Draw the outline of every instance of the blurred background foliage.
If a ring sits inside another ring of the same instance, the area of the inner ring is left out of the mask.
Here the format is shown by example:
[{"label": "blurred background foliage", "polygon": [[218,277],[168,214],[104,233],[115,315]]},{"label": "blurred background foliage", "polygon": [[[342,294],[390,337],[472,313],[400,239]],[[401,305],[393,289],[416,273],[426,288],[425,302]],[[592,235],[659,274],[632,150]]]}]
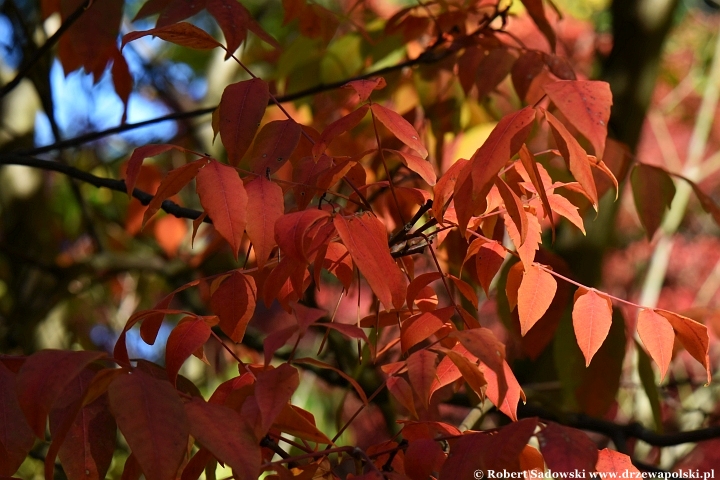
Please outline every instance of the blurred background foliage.
[{"label": "blurred background foliage", "polygon": [[[123,194],[75,182],[59,174],[17,166],[0,166],[0,353],[29,354],[41,348],[112,350],[118,334],[133,311],[150,307],[171,290],[195,278],[237,267],[233,256],[209,228],[201,227],[193,246],[191,221],[160,214],[141,231],[142,205]],[[639,160],[682,172],[698,122],[710,123],[696,175],[704,191],[720,201],[720,112],[715,108],[711,119],[698,119],[698,110],[704,99],[720,21],[718,6],[711,1],[591,0],[555,0],[562,17],[553,22],[559,38],[558,46],[580,77],[610,80],[615,99],[610,135],[626,144]],[[503,324],[510,321],[501,292],[482,300],[477,312],[519,358],[517,374],[529,396],[547,407],[597,414],[619,422],[637,420],[658,429],[681,430],[718,423],[718,383],[704,389],[700,367],[681,354],[675,358],[668,381],[658,387],[651,373],[637,379],[629,366],[648,360],[625,354],[635,312],[622,312],[607,342],[605,371],[578,371],[569,359],[580,356],[565,317],[551,347],[534,361],[524,358],[520,340]],[[101,177],[120,178],[132,148],[149,143],[172,143],[223,158],[224,150],[213,140],[209,114],[162,122],[43,153],[41,147],[121,125],[124,109],[109,68],[96,78],[80,70],[65,73],[54,52],[37,63],[31,74],[0,101],[0,156],[21,151],[62,162]],[[657,282],[657,306],[688,313],[712,327],[711,357],[717,365],[720,330],[720,231],[692,199],[665,254],[665,269],[651,270],[659,241],[648,242],[637,218],[629,189],[621,189],[619,202],[606,193],[597,220],[592,212],[586,215],[588,237],[562,226],[554,248],[558,264],[567,264],[575,276],[621,298],[648,300],[648,281]],[[238,53],[246,64],[281,96],[394,65],[419,54],[430,42],[407,31],[388,32],[384,24],[393,13],[413,2],[343,1],[316,2],[317,22],[285,21],[281,1],[242,0],[258,22],[281,44],[277,50],[251,34]],[[374,100],[391,103],[396,111],[425,117],[431,160],[439,174],[459,158],[469,158],[502,115],[522,105],[508,76],[484,92],[462,90],[455,69],[456,57],[386,74],[387,88],[374,94]],[[216,106],[225,85],[246,78],[235,62],[223,62],[223,51],[193,51],[145,36],[122,50],[134,83],[127,105],[127,123]],[[0,83],[7,83],[61,23],[57,13],[44,19],[36,0],[0,0]],[[354,396],[308,373],[293,402],[315,413],[321,430],[331,430],[356,408]],[[354,107],[348,90],[334,89],[284,104],[297,121],[319,130]],[[257,361],[263,336],[293,320],[277,304],[266,307],[260,302],[245,343],[235,348],[245,359]],[[212,340],[206,347],[210,366],[191,358],[181,372],[207,392],[229,376],[227,354]],[[547,43],[516,1],[511,7],[505,40],[548,51]],[[379,441],[393,432],[379,408],[367,410],[347,434],[360,446]],[[338,336],[331,335],[328,349],[340,365],[370,389],[377,377]],[[138,187],[153,193],[165,172],[186,162],[185,154],[174,152],[146,161]],[[638,444],[635,449],[649,462],[667,468],[679,465],[697,468],[697,463],[678,463],[690,447],[659,450]],[[129,341],[132,356],[161,363],[169,326],[162,329],[155,346],[146,346],[133,329]],[[362,297],[358,313],[356,288],[339,305],[336,321],[351,323],[370,312],[371,298]],[[594,411],[575,392],[599,377],[611,379],[601,386],[610,397],[601,411]],[[132,21],[144,1],[125,0],[120,33],[151,28],[153,20]],[[305,301],[330,311],[334,309],[341,286],[330,283]],[[180,308],[206,313],[207,292],[188,290],[179,296]],[[337,139],[335,149],[374,141],[371,129],[359,128],[350,139]],[[203,11],[191,21],[220,39],[222,34],[213,19]],[[445,414],[459,422],[468,415],[468,404],[448,408]],[[173,199],[184,206],[199,208],[195,195],[183,191]],[[464,257],[460,246],[440,252],[447,265]],[[42,468],[30,459],[20,472],[29,479]],[[383,178],[379,162],[366,165],[367,178]],[[270,107],[262,123],[281,118],[277,108]],[[276,177],[292,181],[291,171],[280,170]],[[321,337],[305,347],[317,351]],[[428,267],[420,257],[416,271]],[[499,420],[489,418],[483,428]]]}]

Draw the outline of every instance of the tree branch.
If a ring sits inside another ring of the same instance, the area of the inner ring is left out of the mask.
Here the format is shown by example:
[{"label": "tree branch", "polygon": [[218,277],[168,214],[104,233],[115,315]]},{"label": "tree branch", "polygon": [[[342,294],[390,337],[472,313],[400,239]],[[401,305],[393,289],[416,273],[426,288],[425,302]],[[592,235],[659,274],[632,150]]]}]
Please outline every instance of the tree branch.
[{"label": "tree branch", "polygon": [[[212,113],[218,106],[212,106],[184,112],[178,112],[139,122],[124,124],[101,131],[89,133],[41,147],[13,152],[20,155],[32,156],[53,151],[79,146],[105,137],[168,121],[198,117]],[[409,60],[371,72],[352,77],[336,82],[318,85],[292,94],[276,97],[278,103],[285,103],[294,101],[304,97],[314,95],[339,88],[349,82],[387,74],[404,68],[422,64],[431,64],[439,61],[447,57],[457,50],[449,48],[442,51],[428,50],[414,59]]]},{"label": "tree branch", "polygon": [[85,0],[78,8],[69,15],[54,34],[39,48],[26,64],[9,83],[0,88],[0,98],[2,98],[15,88],[29,73],[37,62],[58,42],[60,38],[80,17],[86,10],[92,6],[93,0]]},{"label": "tree branch", "polygon": [[[99,177],[70,166],[58,162],[19,155],[9,154],[0,156],[0,166],[5,165],[19,165],[57,172],[93,185],[100,188],[104,188],[125,193],[127,190],[124,180],[118,180]],[[179,218],[197,219],[203,212],[181,206],[169,200],[164,200],[161,207],[164,211]],[[132,196],[137,199],[144,205],[148,205],[155,196],[135,187]],[[212,223],[211,218],[207,217],[203,221],[207,223]]]}]

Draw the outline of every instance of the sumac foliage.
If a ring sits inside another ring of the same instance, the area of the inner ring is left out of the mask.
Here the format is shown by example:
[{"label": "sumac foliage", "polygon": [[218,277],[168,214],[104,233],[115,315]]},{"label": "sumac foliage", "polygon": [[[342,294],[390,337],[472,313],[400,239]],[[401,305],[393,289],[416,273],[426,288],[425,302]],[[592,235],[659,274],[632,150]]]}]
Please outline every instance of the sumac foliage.
[{"label": "sumac foliage", "polygon": [[[183,143],[142,145],[126,156],[123,190],[129,195],[152,187],[154,195],[133,211],[140,225],[162,232],[190,230],[198,251],[186,258],[196,268],[213,255],[231,256],[232,269],[204,265],[149,308],[138,309],[126,321],[112,352],[46,350],[27,356],[0,355],[0,476],[13,476],[36,443],[45,441],[45,477],[52,478],[58,460],[68,478],[105,478],[117,448],[125,452],[122,478],[157,480],[213,478],[218,463],[243,480],[266,474],[278,479],[359,476],[378,479],[473,478],[485,470],[620,471],[634,468],[626,454],[602,449],[582,431],[522,412],[530,393],[513,363],[538,359],[557,336],[576,353],[572,367],[596,376],[569,392],[577,410],[599,417],[612,408],[628,336],[636,336],[664,378],[672,360],[683,349],[712,376],[707,326],[680,313],[636,304],[579,282],[551,248],[567,232],[584,235],[603,198],[616,196],[629,160],[618,143],[607,139],[612,100],[609,85],[576,71],[555,33],[555,12],[541,0],[523,0],[518,15],[541,35],[542,45],[524,44],[505,32],[517,21],[503,1],[427,2],[381,13],[360,1],[341,12],[305,0],[283,0],[283,23],[311,47],[334,59],[321,64],[330,70],[340,51],[362,41],[370,53],[353,51],[363,65],[376,65],[385,38],[406,44],[397,67],[317,85],[313,117],[286,99],[306,84],[313,70],[270,73],[247,62],[239,47],[256,41],[266,60],[301,54],[274,38],[238,0],[149,0],[140,7],[136,19],[155,19],[154,27],[125,34],[117,48],[123,2],[97,0],[60,41],[60,61],[67,72],[81,67],[98,77],[110,61],[117,93],[126,101],[131,86],[123,53],[154,36],[181,49],[218,50],[242,72],[224,87],[211,122],[218,146],[212,155]],[[672,172],[636,161],[629,175],[639,218],[650,237],[658,230],[676,191]],[[501,98],[482,115],[495,115],[493,125],[465,159],[454,156],[445,136],[456,128],[458,101],[467,98],[479,107],[488,98]],[[338,388],[345,390],[334,424],[297,401],[298,394],[315,376],[325,382],[309,395],[319,398]],[[183,375],[183,366],[192,356],[219,370],[234,362],[220,382],[202,391]],[[154,344],[169,324],[162,367],[129,351],[131,344]],[[347,441],[362,430],[385,418],[391,435],[365,435],[362,445]],[[195,210],[175,211],[182,221],[166,215],[180,192],[193,194]],[[703,206],[718,221],[720,209],[696,184],[681,176],[698,195]],[[476,404],[496,423],[461,422]],[[224,41],[189,22],[217,23]],[[177,242],[155,234],[168,256],[177,251]],[[69,4],[47,0],[47,15]],[[170,155],[174,164],[150,163],[149,158]],[[505,322],[488,320],[497,305]],[[554,350],[559,362],[565,361],[558,339]]]}]

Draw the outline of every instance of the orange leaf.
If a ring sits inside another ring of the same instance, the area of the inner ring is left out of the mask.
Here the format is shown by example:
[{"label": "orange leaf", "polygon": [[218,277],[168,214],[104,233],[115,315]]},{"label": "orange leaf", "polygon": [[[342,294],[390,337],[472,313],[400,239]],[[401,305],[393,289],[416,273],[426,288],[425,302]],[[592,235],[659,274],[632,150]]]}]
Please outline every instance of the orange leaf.
[{"label": "orange leaf", "polygon": [[661,168],[643,164],[636,164],[630,174],[635,205],[642,224],[646,231],[648,239],[652,239],[655,232],[661,225],[663,216],[666,210],[670,208],[676,191],[674,183],[666,171]]},{"label": "orange leaf", "polygon": [[262,419],[262,431],[267,432],[270,427],[288,403],[299,384],[299,377],[297,369],[286,363],[275,368],[258,373],[255,388],[255,394]]},{"label": "orange leaf", "polygon": [[552,210],[567,219],[583,232],[583,234],[586,234],[582,217],[578,214],[578,208],[563,196],[557,194],[551,193],[548,197]]},{"label": "orange leaf", "polygon": [[508,214],[503,215],[503,219],[509,236],[515,246],[523,265],[527,268],[533,264],[535,258],[536,252],[539,248],[541,241],[542,230],[539,221],[535,215],[525,211],[523,214],[527,217],[528,232],[524,242],[521,241],[520,234],[515,225]]},{"label": "orange leaf", "polygon": [[129,33],[123,36],[121,48],[130,42],[145,36],[150,35],[156,36],[164,40],[181,46],[203,50],[212,49],[218,47],[225,49],[220,43],[207,33],[199,28],[189,23],[183,22],[163,26],[144,31],[137,31]]},{"label": "orange leaf", "polygon": [[470,301],[473,306],[477,309],[478,307],[478,300],[477,295],[474,288],[469,284],[461,279],[452,275],[448,275],[448,279],[449,277],[455,285],[455,286],[466,299]]},{"label": "orange leaf", "polygon": [[119,428],[144,474],[148,480],[174,480],[186,450],[190,431],[183,404],[175,389],[166,381],[158,380],[137,368],[131,374],[123,375],[115,378],[108,388],[110,407],[116,419]]},{"label": "orange leaf", "polygon": [[250,153],[250,162],[253,172],[261,175],[268,176],[274,173],[287,162],[299,143],[302,132],[302,127],[292,119],[278,120],[269,122],[261,128],[256,137]]},{"label": "orange leaf", "polygon": [[432,164],[427,160],[410,152],[406,152],[389,149],[385,149],[385,150],[395,154],[400,158],[402,162],[407,168],[416,173],[431,186],[436,185],[437,178]]},{"label": "orange leaf", "polygon": [[710,383],[711,375],[708,353],[709,349],[709,340],[707,327],[687,317],[668,311],[656,308],[655,312],[666,318],[670,323],[674,330],[677,337],[688,352],[692,356],[706,368],[708,377],[708,383]]},{"label": "orange leaf", "polygon": [[543,208],[546,216],[552,221],[552,209],[547,194],[545,185],[543,183],[542,176],[539,170],[535,158],[524,143],[519,152],[521,162],[542,202]]},{"label": "orange leaf", "polygon": [[451,333],[451,337],[455,338],[471,353],[495,372],[503,381],[503,362],[505,358],[505,346],[499,341],[491,330],[487,328],[481,327]]},{"label": "orange leaf", "polygon": [[256,478],[260,472],[261,456],[261,450],[258,442],[249,426],[236,411],[225,406],[212,403],[206,403],[203,399],[194,398],[185,404],[184,408],[189,422],[189,433],[218,460],[228,465],[241,480],[250,480]]},{"label": "orange leaf", "polygon": [[168,198],[176,194],[186,185],[191,181],[206,164],[206,160],[200,159],[189,163],[170,171],[166,177],[162,180],[153,198],[150,202],[143,216],[142,226],[144,226],[156,212],[160,209],[163,202]]},{"label": "orange leaf", "polygon": [[359,97],[360,102],[366,101],[374,90],[378,90],[382,89],[387,85],[385,79],[381,77],[370,79],[365,79],[355,80],[347,83],[343,88],[351,88],[355,90]]},{"label": "orange leaf", "polygon": [[308,259],[306,255],[305,250],[309,243],[308,233],[315,225],[329,217],[329,213],[323,210],[313,209],[286,214],[279,218],[275,223],[275,239],[281,250],[286,256],[298,262],[307,263]]},{"label": "orange leaf", "polygon": [[435,281],[442,278],[443,274],[434,270],[433,272],[429,272],[419,275],[410,282],[407,289],[406,301],[411,313],[413,310],[415,300],[418,295],[426,286]]},{"label": "orange leaf", "polygon": [[572,315],[574,329],[579,346],[586,360],[586,368],[590,363],[592,358],[603,343],[609,332],[612,321],[612,308],[607,299],[597,294],[595,290],[591,289],[577,298],[574,305]]},{"label": "orange leaf", "polygon": [[638,334],[649,354],[660,368],[661,380],[664,378],[671,360],[675,335],[673,328],[666,318],[650,309],[642,309],[638,315],[637,328]]},{"label": "orange leaf", "polygon": [[469,360],[468,358],[452,350],[447,350],[446,354],[451,361],[456,365],[462,376],[475,393],[482,399],[484,399],[487,382],[484,376],[477,365]]},{"label": "orange leaf", "polygon": [[385,309],[389,310],[393,308],[400,309],[405,301],[406,287],[405,278],[390,254],[385,226],[373,214],[362,214],[364,215],[346,218],[341,215],[335,215],[334,224],[341,239],[353,258],[360,271],[365,277],[373,291],[384,305]]},{"label": "orange leaf", "polygon": [[453,193],[456,182],[461,172],[468,162],[468,160],[462,159],[458,159],[440,178],[435,185],[433,189],[434,198],[432,207],[433,215],[440,223],[442,223],[445,206]]},{"label": "orange leaf", "polygon": [[[507,161],[517,153],[526,139],[535,117],[535,111],[530,107],[526,107],[518,111],[507,115],[500,120],[481,147],[476,151],[470,160],[469,173],[471,177],[471,183],[472,193],[470,197],[471,204],[469,206],[473,214],[481,213],[485,208],[486,202],[485,198],[493,183],[494,178]],[[455,186],[456,198],[463,186],[470,178],[464,178],[468,175],[461,173]],[[459,218],[461,230],[468,223]],[[456,209],[458,204],[456,200]]]},{"label": "orange leaf", "polygon": [[223,281],[211,297],[210,304],[212,310],[219,318],[219,325],[222,331],[234,341],[238,343],[242,341],[248,324],[255,310],[257,291],[254,279],[236,270]]},{"label": "orange leaf", "polygon": [[179,218],[169,215],[165,215],[155,222],[153,226],[154,235],[159,245],[168,257],[172,257],[176,255],[180,246],[188,231],[187,224],[187,220],[183,218]]},{"label": "orange leaf", "polygon": [[270,97],[268,84],[259,78],[248,80],[228,85],[223,92],[219,106],[219,130],[221,138],[227,152],[229,164],[237,166],[254,138],[266,109]]},{"label": "orange leaf", "polygon": [[578,181],[589,197],[595,209],[597,209],[598,199],[597,191],[587,154],[578,142],[561,122],[549,112],[545,111],[545,116],[551,127],[556,143],[574,178]]},{"label": "orange leaf", "polygon": [[505,249],[496,241],[483,243],[480,247],[476,256],[476,269],[478,280],[485,292],[488,297],[489,293],[490,284],[502,265],[506,255]]},{"label": "orange leaf", "polygon": [[333,122],[324,129],[319,138],[314,144],[312,149],[313,157],[317,159],[327,148],[334,139],[340,135],[352,129],[358,125],[366,115],[369,108],[369,105],[362,105],[361,107],[345,116]]},{"label": "orange leaf", "polygon": [[506,295],[508,300],[510,311],[513,311],[517,306],[518,302],[519,288],[524,276],[524,266],[522,262],[514,263],[508,272],[508,276],[506,282]]},{"label": "orange leaf", "polygon": [[429,406],[430,389],[435,376],[437,355],[426,350],[422,349],[410,355],[407,360],[408,373],[411,384],[417,396],[422,402],[426,410]]},{"label": "orange leaf", "polygon": [[407,352],[413,346],[427,339],[444,327],[446,322],[448,322],[454,311],[454,307],[450,306],[436,311],[420,313],[407,319],[402,323],[401,334],[401,349],[403,353]]},{"label": "orange leaf", "polygon": [[370,107],[375,117],[403,143],[420,154],[423,159],[428,156],[428,151],[419,139],[419,135],[413,126],[399,114],[378,104],[372,104]]},{"label": "orange leaf", "polygon": [[480,365],[480,369],[484,376],[488,384],[485,392],[488,399],[502,412],[514,421],[518,421],[517,412],[517,406],[521,399],[524,403],[526,399],[524,393],[507,362],[503,360],[502,365],[502,374],[498,375],[493,369],[482,363]]},{"label": "orange leaf", "polygon": [[501,196],[507,212],[507,216],[511,218],[516,228],[520,235],[520,244],[525,243],[528,232],[528,222],[522,202],[519,198],[502,179],[498,177],[495,183]]},{"label": "orange leaf", "polygon": [[594,148],[596,157],[603,158],[607,133],[607,126],[610,115],[610,108],[612,104],[612,94],[608,83],[599,81],[562,80],[557,82],[546,84],[543,87],[548,96],[570,122],[590,141]]},{"label": "orange leaf", "polygon": [[545,313],[551,304],[557,290],[557,283],[551,274],[532,264],[525,272],[518,293],[518,308],[521,330],[521,335],[525,335]]},{"label": "orange leaf", "polygon": [[597,462],[595,468],[597,472],[605,472],[614,473],[619,476],[623,475],[627,477],[629,473],[637,478],[641,477],[640,472],[633,464],[631,458],[625,454],[605,448],[605,449],[599,451]]},{"label": "orange leaf", "polygon": [[201,204],[212,220],[216,230],[230,245],[235,258],[237,259],[246,225],[246,220],[248,197],[241,179],[233,168],[222,164],[212,159],[197,175],[196,188]]},{"label": "orange leaf", "polygon": [[211,329],[205,321],[200,318],[187,317],[179,322],[177,326],[173,329],[168,338],[165,353],[166,362],[165,365],[171,383],[175,384],[178,373],[186,359],[194,352],[205,344],[209,338],[211,333]]},{"label": "orange leaf", "polygon": [[248,197],[247,212],[247,234],[253,244],[258,268],[262,269],[276,244],[274,236],[275,228],[275,222],[284,214],[284,199],[282,189],[278,185],[261,175],[244,186]]}]

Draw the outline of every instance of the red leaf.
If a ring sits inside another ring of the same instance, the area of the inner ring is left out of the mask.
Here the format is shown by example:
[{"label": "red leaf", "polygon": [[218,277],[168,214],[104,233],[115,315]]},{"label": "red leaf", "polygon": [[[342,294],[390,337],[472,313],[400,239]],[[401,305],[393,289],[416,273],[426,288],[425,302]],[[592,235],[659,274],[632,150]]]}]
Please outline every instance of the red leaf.
[{"label": "red leaf", "polygon": [[197,175],[197,183],[196,188],[201,204],[212,220],[215,228],[230,245],[236,260],[246,225],[248,198],[242,181],[235,170],[212,159]]},{"label": "red leaf", "polygon": [[608,83],[599,81],[562,80],[557,82],[546,84],[543,87],[548,96],[564,115],[592,144],[597,158],[603,158],[607,133],[607,126],[610,115],[610,108],[612,104],[612,95]]},{"label": "red leaf", "polygon": [[234,0],[206,0],[206,9],[215,19],[220,27],[227,43],[227,52],[225,57],[226,61],[237,50],[240,45],[247,38],[247,24],[251,17],[249,13],[242,4]]},{"label": "red leaf", "polygon": [[307,440],[319,443],[332,444],[332,441],[319,430],[315,425],[312,415],[298,407],[286,404],[280,414],[275,420],[274,427],[280,430]]},{"label": "red leaf", "polygon": [[287,162],[299,143],[302,132],[302,127],[292,119],[285,120],[277,120],[269,122],[261,128],[256,137],[250,155],[252,168],[253,172],[263,175],[271,175],[278,170]]},{"label": "red leaf", "polygon": [[511,77],[514,88],[520,99],[525,101],[529,90],[532,83],[535,79],[543,70],[545,66],[545,53],[535,50],[528,50],[522,54],[514,64],[511,71]]},{"label": "red leaf", "polygon": [[293,335],[298,332],[298,328],[296,325],[292,325],[283,329],[274,331],[265,338],[263,342],[264,364],[265,366],[269,365],[275,353],[287,343]]},{"label": "red leaf", "polygon": [[545,313],[552,302],[557,290],[557,283],[551,274],[534,265],[526,269],[518,292],[518,308],[521,330],[521,335],[525,335]]},{"label": "red leaf", "polygon": [[67,385],[62,394],[63,405],[54,409],[50,414],[50,428],[52,442],[47,452],[45,464],[46,478],[51,478],[55,469],[55,459],[58,455],[68,478],[104,478],[110,466],[116,445],[117,427],[114,419],[108,408],[108,399],[105,393],[110,382],[122,370],[108,369],[98,372],[86,367],[83,372]]},{"label": "red leaf", "polygon": [[315,143],[312,148],[313,157],[317,160],[320,155],[324,153],[327,148],[334,139],[340,135],[356,127],[366,115],[369,108],[368,104],[362,106],[345,116],[333,122],[324,129],[319,138]]},{"label": "red leaf", "polygon": [[640,471],[633,465],[630,457],[625,454],[605,448],[605,449],[599,451],[597,462],[595,468],[597,472],[608,472],[616,474],[619,476],[623,475],[627,476],[631,475],[637,477],[641,477]]},{"label": "red leaf", "polygon": [[512,311],[517,307],[519,290],[524,274],[524,265],[522,262],[514,263],[508,272],[505,288],[510,310]]},{"label": "red leaf", "polygon": [[351,88],[355,90],[359,97],[359,102],[365,102],[373,91],[383,89],[387,85],[385,79],[381,77],[370,79],[362,79],[349,82],[343,87],[347,88]]},{"label": "red leaf", "polygon": [[483,243],[480,247],[476,256],[476,269],[478,280],[488,297],[490,284],[502,265],[506,254],[505,249],[496,241]]},{"label": "red leaf", "polygon": [[337,331],[343,335],[349,338],[354,339],[360,339],[366,342],[368,341],[367,337],[362,329],[354,325],[332,322],[330,323],[314,323],[313,326],[328,328]]},{"label": "red leaf", "polygon": [[411,384],[417,396],[421,401],[426,410],[429,406],[430,389],[435,376],[437,355],[426,350],[422,349],[410,355],[407,360],[408,373]]},{"label": "red leaf", "polygon": [[573,325],[579,346],[586,360],[586,368],[590,363],[592,358],[603,343],[609,332],[612,321],[612,308],[608,299],[600,296],[594,290],[590,290],[576,298],[572,313],[573,321]]},{"label": "red leaf", "polygon": [[353,280],[354,268],[352,259],[346,247],[340,243],[336,242],[331,242],[322,249],[322,247],[315,260],[316,283],[319,284],[319,278],[321,266],[336,277],[343,285],[346,292],[348,291]]},{"label": "red leaf", "polygon": [[304,335],[310,325],[326,316],[327,312],[321,309],[313,308],[294,302],[291,305],[294,313],[297,320],[300,333]]},{"label": "red leaf", "polygon": [[407,352],[413,346],[427,339],[439,330],[444,327],[446,322],[448,322],[454,311],[454,307],[450,306],[436,311],[420,313],[407,319],[402,323],[401,336],[401,349],[403,353]]},{"label": "red leaf", "polygon": [[520,244],[525,243],[528,232],[528,222],[522,202],[519,198],[502,179],[498,177],[495,183],[502,198],[508,215],[512,220],[517,230],[520,234]]},{"label": "red leaf", "polygon": [[688,352],[692,356],[706,368],[708,377],[708,383],[710,383],[711,375],[708,353],[709,349],[709,340],[707,327],[687,317],[668,311],[656,308],[655,312],[663,316],[669,321],[673,328],[677,337]]},{"label": "red leaf", "polygon": [[687,181],[690,185],[705,211],[710,214],[717,225],[720,226],[720,207],[714,201],[712,197],[704,193],[696,183],[689,181],[689,179],[682,177],[684,181]]},{"label": "red leaf", "polygon": [[111,409],[115,416],[119,428],[148,480],[174,480],[186,451],[189,433],[189,426],[183,405],[177,392],[168,382],[157,380],[137,368],[130,374],[117,377],[110,385],[108,391]]},{"label": "red leaf", "polygon": [[637,332],[648,352],[660,369],[661,377],[661,382],[664,378],[671,360],[675,335],[673,328],[666,318],[662,316],[650,309],[644,309],[639,312],[637,323]]},{"label": "red leaf", "polygon": [[337,373],[352,385],[360,398],[367,407],[368,403],[368,399],[363,389],[355,379],[343,371],[324,362],[311,358],[301,358],[293,361],[296,363],[311,365],[319,368],[331,370]]},{"label": "red leaf", "polygon": [[448,279],[449,277],[455,285],[455,286],[466,299],[470,301],[473,306],[477,309],[478,307],[478,299],[474,287],[473,287],[464,281],[458,278],[453,275],[448,275]]},{"label": "red leaf", "polygon": [[170,171],[166,177],[162,180],[153,198],[150,202],[143,216],[143,227],[150,219],[161,207],[163,201],[176,194],[198,174],[198,171],[206,165],[206,160],[200,159],[189,163]]},{"label": "red leaf", "polygon": [[[455,186],[455,194],[457,199],[464,183],[471,181],[472,188],[470,198],[470,204],[465,207],[473,214],[484,211],[486,204],[486,197],[493,183],[494,178],[507,161],[517,153],[526,139],[535,116],[535,111],[530,107],[526,107],[518,111],[503,117],[490,134],[488,138],[474,154],[470,160],[470,164],[461,173]],[[458,212],[460,228],[464,230],[468,220],[460,218],[460,212]],[[456,209],[458,204],[456,200]]]},{"label": "red leaf", "polygon": [[210,302],[211,309],[219,318],[219,325],[223,332],[231,338],[234,342],[238,343],[242,341],[248,324],[255,310],[257,295],[257,291],[254,279],[236,270],[229,277],[224,280],[212,295]]},{"label": "red leaf", "polygon": [[409,384],[404,378],[396,376],[388,377],[386,384],[389,391],[393,396],[413,417],[418,418],[418,415],[415,409],[412,387]]},{"label": "red leaf", "polygon": [[372,104],[370,108],[375,117],[403,143],[420,154],[423,159],[428,156],[428,151],[419,139],[419,135],[415,129],[410,123],[397,113],[378,104]]},{"label": "red leaf", "polygon": [[16,394],[16,375],[0,362],[0,452],[0,475],[8,476],[14,474],[21,465],[34,445],[34,436],[33,431],[27,423]]},{"label": "red leaf", "polygon": [[416,298],[420,292],[425,287],[431,283],[443,277],[442,273],[435,271],[433,272],[423,273],[411,281],[407,288],[406,301],[409,308],[412,312],[414,304]]},{"label": "red leaf", "polygon": [[405,301],[406,285],[405,278],[390,254],[387,242],[387,235],[384,224],[371,214],[362,214],[364,215],[346,218],[341,215],[334,216],[334,224],[341,239],[347,248],[359,270],[365,277],[373,291],[384,305],[385,309],[389,310],[393,308],[400,309]]},{"label": "red leaf", "polygon": [[445,205],[448,201],[453,193],[458,178],[460,173],[467,164],[468,160],[462,159],[458,159],[440,178],[435,185],[433,190],[434,198],[432,211],[435,218],[442,224],[443,214],[445,210]]},{"label": "red leaf", "polygon": [[218,47],[225,49],[220,43],[207,33],[194,25],[185,22],[181,22],[144,31],[137,31],[129,33],[123,36],[122,43],[123,48],[127,43],[148,35],[156,36],[164,40],[181,46],[203,50],[212,49]]},{"label": "red leaf", "polygon": [[396,154],[407,168],[416,173],[431,186],[436,185],[437,178],[432,164],[428,161],[410,152],[405,152],[389,149],[385,150],[395,154]]},{"label": "red leaf", "polygon": [[142,164],[145,158],[157,156],[172,149],[184,150],[183,148],[168,144],[151,144],[136,148],[127,163],[126,176],[125,180],[128,196],[132,196]]},{"label": "red leaf", "polygon": [[531,18],[549,42],[550,47],[553,52],[555,51],[556,39],[555,33],[553,29],[550,25],[545,14],[543,3],[543,0],[521,0]]},{"label": "red leaf", "polygon": [[420,439],[409,442],[404,455],[404,469],[408,479],[422,479],[433,478],[433,472],[439,472],[446,459],[445,453],[439,443],[433,439]]},{"label": "red leaf", "polygon": [[306,247],[309,247],[310,240],[308,232],[316,225],[320,222],[326,220],[330,215],[325,210],[310,209],[283,215],[275,223],[275,234],[274,238],[284,255],[297,262],[305,264],[309,261],[306,255]]},{"label": "red leaf", "polygon": [[220,461],[231,467],[240,480],[253,480],[257,478],[260,472],[261,454],[259,443],[249,427],[237,412],[225,406],[212,403],[207,403],[201,399],[194,398],[189,402],[185,403],[184,407],[189,423],[189,430],[191,435]]},{"label": "red leaf", "polygon": [[481,327],[451,333],[451,336],[455,338],[471,353],[502,377],[504,371],[502,365],[505,358],[505,346],[497,339],[492,331],[487,328]]},{"label": "red leaf", "polygon": [[210,336],[211,330],[207,323],[200,318],[187,317],[180,322],[172,331],[168,337],[165,354],[166,360],[165,367],[171,383],[175,384],[178,372],[187,358],[206,343]]},{"label": "red leaf", "polygon": [[28,357],[21,368],[16,377],[17,398],[30,426],[38,438],[44,439],[47,418],[50,411],[65,387],[88,365],[94,361],[106,356],[103,352],[77,351],[43,350]]},{"label": "red leaf", "polygon": [[219,132],[228,155],[228,160],[231,165],[237,166],[251,143],[259,127],[270,97],[268,84],[261,79],[255,78],[227,86],[223,92],[219,106]]},{"label": "red leaf", "polygon": [[597,209],[598,197],[594,178],[591,169],[587,154],[577,141],[562,123],[557,118],[547,111],[545,111],[546,118],[551,127],[556,143],[572,174],[585,191],[596,209]]},{"label": "red leaf", "polygon": [[276,244],[274,236],[275,228],[275,222],[284,214],[284,197],[281,187],[262,176],[261,176],[244,185],[248,197],[247,214],[247,234],[253,244],[258,268],[262,269]]},{"label": "red leaf", "polygon": [[264,371],[257,374],[255,390],[255,394],[262,419],[262,431],[267,432],[276,419],[287,405],[292,396],[299,384],[299,378],[297,370],[288,364],[282,364],[276,368]]},{"label": "red leaf", "polygon": [[598,459],[598,453],[597,448],[584,432],[575,429],[559,425],[548,421],[546,427],[537,434],[541,451],[549,469],[554,472],[593,471]]},{"label": "red leaf", "polygon": [[636,164],[631,173],[631,181],[634,201],[638,215],[649,239],[652,239],[655,232],[661,225],[663,216],[666,210],[670,208],[676,191],[674,183],[666,171],[661,168],[643,164]]}]

